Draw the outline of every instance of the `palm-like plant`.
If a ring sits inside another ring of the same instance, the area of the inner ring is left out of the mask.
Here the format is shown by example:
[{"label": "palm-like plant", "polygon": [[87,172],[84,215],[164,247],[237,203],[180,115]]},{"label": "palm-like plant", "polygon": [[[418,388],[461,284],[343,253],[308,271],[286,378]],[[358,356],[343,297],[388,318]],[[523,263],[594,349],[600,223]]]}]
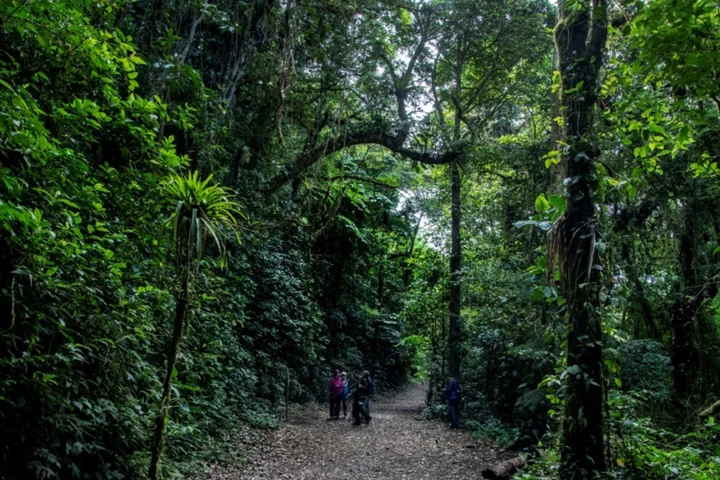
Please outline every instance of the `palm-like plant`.
[{"label": "palm-like plant", "polygon": [[190,296],[191,276],[198,268],[208,235],[218,247],[221,267],[226,266],[226,255],[225,242],[228,236],[234,236],[239,242],[238,222],[244,215],[229,189],[211,183],[212,175],[203,180],[199,179],[198,172],[194,172],[185,177],[174,175],[164,185],[165,194],[177,206],[165,225],[172,226],[175,250],[174,254],[177,268],[180,287],[176,299],[176,309],[172,335],[167,352],[167,367],[164,379],[162,395],[158,408],[151,454],[149,477],[154,480],[160,477],[160,458],[164,442],[165,430],[171,397],[172,378],[186,322]]},{"label": "palm-like plant", "polygon": [[226,236],[221,234],[222,229],[227,228],[239,242],[239,235],[236,227],[239,218],[245,218],[229,189],[218,185],[209,185],[213,175],[208,176],[204,181],[200,180],[197,171],[184,178],[176,175],[165,184],[165,189],[169,196],[177,202],[176,210],[167,223],[172,225],[178,254],[178,261],[185,261],[189,266],[196,263],[201,257],[205,241],[208,234],[212,237],[219,249],[222,268],[225,260],[225,241]]}]

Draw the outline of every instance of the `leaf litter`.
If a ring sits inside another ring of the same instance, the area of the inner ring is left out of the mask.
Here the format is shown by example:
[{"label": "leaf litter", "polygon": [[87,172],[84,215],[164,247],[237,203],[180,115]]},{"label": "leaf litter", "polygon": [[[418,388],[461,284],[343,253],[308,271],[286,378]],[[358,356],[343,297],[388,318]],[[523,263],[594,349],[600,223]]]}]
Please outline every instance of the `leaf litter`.
[{"label": "leaf litter", "polygon": [[498,446],[486,439],[476,439],[467,432],[450,430],[447,424],[422,419],[427,389],[424,385],[410,385],[389,397],[375,399],[371,404],[371,425],[351,426],[349,411],[347,420],[327,421],[327,407],[315,404],[306,406],[294,412],[277,430],[248,438],[244,434],[235,447],[244,450],[245,462],[228,465],[210,465],[210,474],[203,478],[214,480],[294,479],[305,480],[328,478],[361,480],[368,479],[441,479],[466,480],[479,478],[480,472],[506,456]]}]

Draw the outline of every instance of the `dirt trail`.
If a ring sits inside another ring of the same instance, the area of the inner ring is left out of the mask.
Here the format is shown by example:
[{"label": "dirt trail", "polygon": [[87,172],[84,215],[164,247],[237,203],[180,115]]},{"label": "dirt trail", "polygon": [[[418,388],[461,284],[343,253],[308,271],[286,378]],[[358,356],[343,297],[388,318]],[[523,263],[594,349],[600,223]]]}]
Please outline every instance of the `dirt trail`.
[{"label": "dirt trail", "polygon": [[264,479],[318,479],[323,478],[360,480],[407,479],[479,479],[481,470],[498,461],[499,449],[490,441],[474,439],[465,431],[451,431],[445,423],[423,420],[421,416],[427,388],[421,385],[411,385],[389,398],[375,400],[371,406],[372,424],[354,427],[347,421],[326,421],[327,411],[316,406],[298,411],[272,435],[267,444],[255,449],[248,466],[232,468],[216,468],[210,478],[215,480]]}]

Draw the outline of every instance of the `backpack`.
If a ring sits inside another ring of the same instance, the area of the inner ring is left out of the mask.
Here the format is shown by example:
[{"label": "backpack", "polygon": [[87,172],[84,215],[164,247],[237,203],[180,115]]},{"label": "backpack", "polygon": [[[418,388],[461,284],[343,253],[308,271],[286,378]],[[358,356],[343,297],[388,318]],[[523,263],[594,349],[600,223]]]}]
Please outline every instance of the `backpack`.
[{"label": "backpack", "polygon": [[460,381],[454,380],[455,382],[456,388],[453,388],[447,387],[445,391],[446,398],[448,399],[452,398],[451,397],[454,390],[456,393],[456,397],[455,399],[459,401],[462,397],[463,393],[462,388],[459,382]]},{"label": "backpack", "polygon": [[370,378],[368,378],[370,386],[370,395],[372,395],[376,393],[376,387],[374,381]]}]

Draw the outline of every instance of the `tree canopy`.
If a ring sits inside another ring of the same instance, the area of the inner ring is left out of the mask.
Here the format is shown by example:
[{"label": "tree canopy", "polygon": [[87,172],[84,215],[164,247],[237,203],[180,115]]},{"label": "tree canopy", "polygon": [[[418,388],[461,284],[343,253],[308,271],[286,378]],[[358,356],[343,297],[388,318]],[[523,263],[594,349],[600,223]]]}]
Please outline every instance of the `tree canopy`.
[{"label": "tree canopy", "polygon": [[528,456],[516,478],[715,479],[720,473],[717,416],[720,393],[720,168],[720,11],[711,0],[659,0],[611,3],[604,0],[335,0],[153,1],[7,0],[0,3],[0,434],[0,478],[162,478],[195,474],[230,448],[228,437],[241,423],[255,429],[273,427],[286,404],[323,400],[332,369],[370,370],[380,390],[388,391],[410,380],[428,383],[427,418],[446,415],[442,389],[446,372],[463,381],[463,427]]}]

